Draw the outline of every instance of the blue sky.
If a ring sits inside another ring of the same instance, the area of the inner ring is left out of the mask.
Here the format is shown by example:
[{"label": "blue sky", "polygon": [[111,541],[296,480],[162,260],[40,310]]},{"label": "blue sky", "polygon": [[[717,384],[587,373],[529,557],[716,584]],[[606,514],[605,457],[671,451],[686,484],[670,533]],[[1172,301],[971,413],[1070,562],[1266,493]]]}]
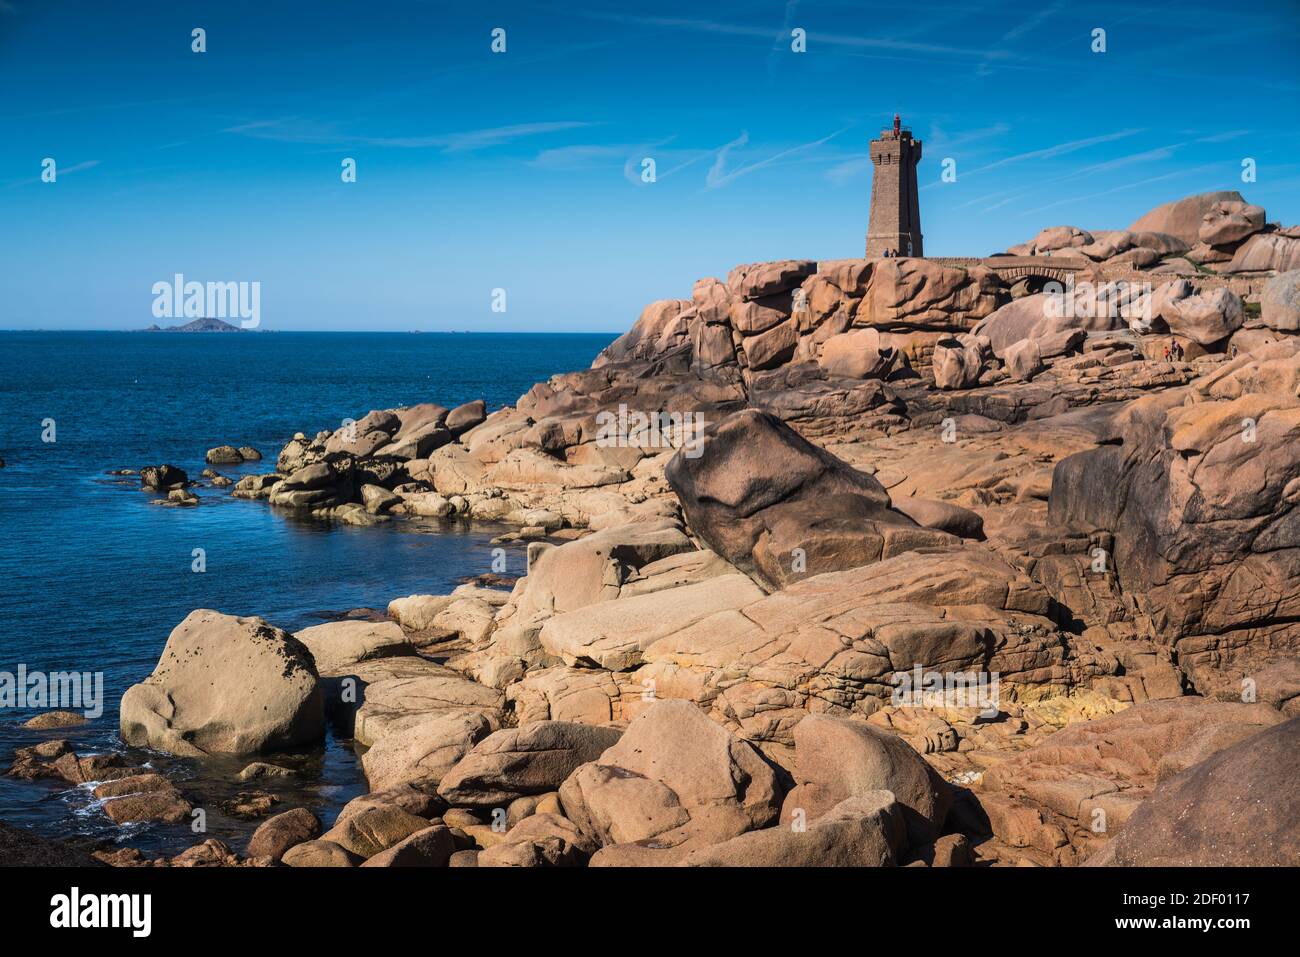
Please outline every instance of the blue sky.
[{"label": "blue sky", "polygon": [[[1238,188],[1274,221],[1300,223],[1300,4],[1136,1],[1120,3],[714,2],[478,4],[99,0],[0,0],[0,328],[139,328],[153,322],[151,285],[178,272],[195,281],[260,281],[262,326],[273,329],[623,331],[651,299],[689,295],[693,280],[747,261],[861,256],[871,181],[866,146],[898,109],[923,142],[921,210],[929,255],[989,254],[1055,224],[1121,229],[1151,206],[1198,191]],[[192,28],[207,30],[207,53],[191,52]],[[1256,160],[1258,182],[1241,183],[1242,159]],[[44,157],[56,159],[57,182],[39,181]],[[345,157],[357,161],[357,183],[340,182]],[[657,182],[641,182],[642,158],[655,159]],[[956,161],[956,182],[939,182],[944,157]],[[1106,29],[1106,53],[1091,52],[1093,29]],[[490,51],[495,27],[506,29],[506,53]],[[806,53],[791,51],[793,29],[806,30]],[[495,288],[506,289],[506,312],[490,310]]]}]

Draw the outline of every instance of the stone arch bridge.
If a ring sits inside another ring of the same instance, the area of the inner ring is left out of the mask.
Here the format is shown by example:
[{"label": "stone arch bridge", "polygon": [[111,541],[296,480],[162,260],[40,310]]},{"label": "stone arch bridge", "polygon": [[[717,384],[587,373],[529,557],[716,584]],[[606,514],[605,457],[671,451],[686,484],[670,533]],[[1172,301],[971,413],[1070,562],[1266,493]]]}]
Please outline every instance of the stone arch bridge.
[{"label": "stone arch bridge", "polygon": [[1097,276],[1098,271],[1095,263],[1074,258],[1035,256],[995,256],[991,257],[926,257],[941,265],[967,268],[983,266],[997,273],[1007,284],[1012,285],[1022,279],[1029,279],[1031,284],[1040,287],[1049,282],[1057,282],[1065,285],[1068,279],[1076,279]]}]

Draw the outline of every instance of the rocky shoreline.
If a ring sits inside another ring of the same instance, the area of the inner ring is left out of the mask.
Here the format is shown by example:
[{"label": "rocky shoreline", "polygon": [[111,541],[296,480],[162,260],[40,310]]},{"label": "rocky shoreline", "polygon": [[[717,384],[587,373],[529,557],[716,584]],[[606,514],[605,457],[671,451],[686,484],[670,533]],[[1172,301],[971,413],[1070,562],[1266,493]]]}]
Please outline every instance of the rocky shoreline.
[{"label": "rocky shoreline", "polygon": [[[245,848],[211,837],[177,856],[150,860],[130,849],[96,855],[110,865],[466,866],[773,865],[1031,866],[1300,864],[1300,801],[1292,786],[1300,747],[1300,229],[1273,224],[1235,193],[1209,193],[1159,207],[1122,232],[1053,227],[1007,254],[1015,269],[910,258],[752,264],[695,284],[691,298],[657,301],[586,370],[555,376],[491,415],[482,402],[379,410],[285,444],[272,472],[240,478],[227,494],[358,526],[408,516],[505,522],[518,528],[500,544],[526,550],[526,574],[512,582],[496,566],[448,594],[395,599],[382,620],[344,619],[289,633],[265,621],[198,609],[174,629],[153,673],[123,696],[119,724],[126,744],[189,757],[244,756],[242,810],[263,821]],[[168,777],[74,749],[52,737],[17,754],[10,775],[92,784],[112,820],[185,822],[197,809]],[[330,822],[259,795],[258,782],[285,772],[276,756],[317,746],[328,726],[358,747],[369,789]],[[142,484],[174,505],[202,505],[181,469],[142,468]],[[230,445],[210,451],[209,464],[256,462],[259,452]]]}]

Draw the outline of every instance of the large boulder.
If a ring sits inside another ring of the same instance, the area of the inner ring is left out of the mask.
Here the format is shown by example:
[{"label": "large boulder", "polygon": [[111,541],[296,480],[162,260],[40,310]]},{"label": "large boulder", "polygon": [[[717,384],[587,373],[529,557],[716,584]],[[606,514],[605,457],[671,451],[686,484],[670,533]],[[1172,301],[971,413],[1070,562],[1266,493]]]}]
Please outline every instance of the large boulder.
[{"label": "large boulder", "polygon": [[540,721],[516,728],[502,729],[482,740],[443,777],[438,788],[439,796],[454,806],[502,807],[519,797],[556,791],[578,766],[597,760],[623,736],[621,729],[560,721]]},{"label": "large boulder", "polygon": [[399,624],[395,622],[339,621],[310,627],[298,632],[294,635],[310,652],[316,664],[318,675],[333,676],[347,673],[348,669],[359,662],[394,656],[415,654],[415,650]]},{"label": "large boulder", "polygon": [[332,843],[359,857],[368,859],[396,845],[408,837],[429,827],[430,821],[407,811],[393,803],[359,803],[356,810],[349,811],[350,806],[344,808],[334,826],[319,837],[319,841]]},{"label": "large boulder", "polygon": [[[873,565],[810,577],[734,611],[721,612],[652,643],[641,654],[646,664],[631,674],[630,687],[621,691],[606,678],[601,700],[605,712],[653,682],[656,695],[697,700],[715,719],[751,740],[791,746],[793,728],[811,712],[866,718],[891,699],[914,667],[962,675],[966,696],[980,709],[996,706],[996,691],[979,677],[998,672],[1003,690],[1022,685],[1068,687],[1117,670],[1117,662],[1085,641],[1062,634],[1049,618],[1055,604],[1049,594],[983,545],[965,545],[903,552]],[[581,685],[582,692],[596,696],[595,681]]]},{"label": "large boulder", "polygon": [[1151,232],[1168,234],[1176,237],[1190,246],[1198,242],[1200,229],[1205,216],[1218,202],[1246,203],[1237,191],[1219,191],[1194,195],[1159,206],[1140,217],[1128,229],[1132,232]]},{"label": "large boulder", "polygon": [[305,808],[296,808],[270,817],[257,828],[250,840],[246,851],[247,857],[268,857],[278,863],[290,848],[319,837],[321,833],[321,823],[315,814]]},{"label": "large boulder", "polygon": [[593,363],[593,368],[600,368],[608,363],[632,360],[649,360],[670,352],[688,344],[688,322],[684,314],[691,305],[688,301],[669,299],[656,301],[647,305],[629,331],[621,336],[601,352]]},{"label": "large boulder", "polygon": [[1209,292],[1196,294],[1168,302],[1160,312],[1171,331],[1204,346],[1210,346],[1223,341],[1242,325],[1244,318],[1244,309],[1242,301],[1236,294],[1225,288],[1219,288]]},{"label": "large boulder", "polygon": [[1260,233],[1249,238],[1238,247],[1231,260],[1221,271],[1229,273],[1271,271],[1282,272],[1300,269],[1300,237],[1278,233]]},{"label": "large boulder", "polygon": [[935,387],[945,390],[963,390],[976,386],[985,368],[985,361],[990,350],[988,340],[980,336],[962,334],[954,338],[943,339],[935,344],[932,360]]},{"label": "large boulder", "polygon": [[543,551],[530,565],[526,588],[519,604],[518,618],[527,620],[538,614],[561,614],[618,597],[625,583],[641,568],[659,560],[694,550],[694,546],[676,522],[663,521],[635,523],[611,527]]},{"label": "large boulder", "polygon": [[718,844],[693,851],[679,862],[679,866],[750,867],[869,867],[892,866],[899,862],[907,843],[907,828],[901,807],[888,790],[863,791],[842,801],[804,827],[780,826],[749,832]]},{"label": "large boulder", "polygon": [[1214,247],[1235,243],[1261,230],[1265,223],[1265,210],[1261,207],[1235,201],[1221,201],[1213,204],[1205,213],[1198,231],[1198,241]]},{"label": "large boulder", "polygon": [[1300,269],[1282,273],[1270,279],[1266,284],[1260,298],[1262,324],[1269,329],[1284,332],[1300,332]]},{"label": "large boulder", "polygon": [[223,753],[243,755],[294,749],[316,744],[324,735],[324,715],[320,682],[311,653],[291,635],[257,618],[242,618],[202,609],[193,612],[171,633],[154,672],[141,683],[131,686],[122,697],[120,708],[121,735],[125,743],[187,756]]},{"label": "large boulder", "polygon": [[892,369],[897,350],[882,344],[879,332],[873,328],[855,330],[830,337],[823,344],[817,363],[831,375],[851,379],[883,378]]},{"label": "large boulder", "polygon": [[371,454],[377,457],[385,457],[403,460],[422,459],[452,440],[452,433],[445,424],[449,414],[446,408],[434,403],[424,403],[394,411],[399,423],[389,442],[376,447]]},{"label": "large boulder", "polygon": [[1173,645],[1179,665],[1200,693],[1207,694],[1257,673],[1268,662],[1300,652],[1300,549],[1294,505],[1300,493],[1300,342],[1290,339],[1262,346],[1225,364],[1189,386],[1137,399],[1105,423],[1102,446],[1064,458],[1055,467],[1049,505],[1052,520],[1113,535],[1113,550],[1103,556],[1155,641]]},{"label": "large boulder", "polygon": [[781,261],[736,266],[728,275],[727,287],[735,295],[743,299],[751,300],[788,291],[797,287],[818,268],[816,262],[807,260],[785,260]]},{"label": "large boulder", "polygon": [[445,867],[456,849],[456,841],[451,829],[441,824],[436,824],[414,833],[366,860],[362,867]]},{"label": "large boulder", "polygon": [[1090,233],[1075,226],[1057,226],[1045,228],[1031,241],[1034,249],[1034,254],[1042,254],[1058,250],[1086,246],[1094,242],[1094,236]]},{"label": "large boulder", "polygon": [[594,841],[580,831],[574,823],[561,815],[550,812],[541,812],[527,817],[513,826],[498,842],[483,850],[477,858],[477,867],[511,866],[516,867],[538,867],[573,866],[584,862],[597,847]]},{"label": "large boulder", "polygon": [[1156,786],[1223,749],[1250,738],[1284,719],[1270,705],[1206,700],[1192,695],[1140,702],[1119,712],[1087,721],[1076,721],[1032,746],[995,763],[975,781],[974,792],[996,839],[1013,848],[1035,848],[1061,862],[1075,863],[1094,852],[1107,837],[1123,827]]},{"label": "large boulder", "polygon": [[446,417],[445,425],[453,437],[457,437],[482,423],[486,418],[486,405],[484,400],[480,399],[465,403],[451,410]]},{"label": "large boulder", "polygon": [[702,846],[712,845],[773,822],[777,818],[780,795],[775,773],[754,748],[708,718],[691,702],[663,700],[652,704],[633,719],[621,739],[596,761],[578,767],[565,781],[559,791],[565,814],[584,833],[603,846],[638,843],[667,864]]},{"label": "large boulder", "polygon": [[737,609],[762,597],[764,592],[744,574],[735,573],[692,584],[589,606],[549,619],[540,630],[541,646],[568,664],[592,665],[613,671],[627,670],[642,664],[641,652],[657,639],[680,630],[720,612]]},{"label": "large boulder", "polygon": [[405,784],[435,789],[445,775],[480,741],[491,733],[491,725],[482,714],[470,711],[450,711],[433,715],[382,737],[363,755],[362,764],[372,792],[380,792]]},{"label": "large boulder", "polygon": [[940,833],[952,801],[951,788],[904,739],[859,720],[811,714],[798,723],[794,730],[795,761],[794,776],[797,786],[787,795],[782,811],[782,822],[793,820],[799,811],[807,821],[818,818],[846,799],[884,790],[895,794],[911,845],[931,843]]},{"label": "large boulder", "polygon": [[974,333],[987,339],[993,354],[1002,359],[1008,348],[1018,342],[1031,338],[1050,310],[1049,302],[1051,298],[1048,293],[1038,293],[1015,299],[997,309],[975,327]]},{"label": "large boulder", "polygon": [[1009,374],[1014,379],[1020,381],[1028,381],[1043,368],[1043,358],[1040,346],[1035,339],[1026,339],[1015,343],[1007,349],[1003,357]]},{"label": "large boulder", "polygon": [[1300,718],[1293,718],[1227,747],[1187,770],[1162,782],[1134,813],[1116,835],[1097,855],[1087,861],[1088,865],[1186,867],[1295,867],[1300,864],[1300,791],[1295,784],[1300,771]]},{"label": "large boulder", "polygon": [[993,271],[982,267],[968,269],[947,266],[922,258],[891,258],[876,262],[870,276],[870,283],[854,318],[855,325],[870,325],[888,329],[905,328],[955,331],[968,329],[1007,301],[1008,295],[1001,281]]},{"label": "large boulder", "polygon": [[924,529],[890,507],[889,493],[872,477],[854,469],[825,450],[810,443],[774,415],[752,409],[734,413],[706,430],[693,457],[680,452],[667,464],[666,477],[681,502],[692,530],[716,553],[775,589],[794,580],[828,571],[868,564],[907,548],[950,542],[950,536]]}]

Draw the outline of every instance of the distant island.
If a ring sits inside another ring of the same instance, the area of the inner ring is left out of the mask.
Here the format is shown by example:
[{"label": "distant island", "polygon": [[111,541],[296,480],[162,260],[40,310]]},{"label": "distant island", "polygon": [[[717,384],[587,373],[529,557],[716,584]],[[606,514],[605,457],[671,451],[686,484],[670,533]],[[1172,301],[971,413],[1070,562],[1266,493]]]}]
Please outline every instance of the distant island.
[{"label": "distant island", "polygon": [[169,327],[161,327],[155,324],[142,331],[149,332],[167,332],[198,333],[217,332],[224,333],[248,331],[218,318],[198,318],[182,325]]}]

